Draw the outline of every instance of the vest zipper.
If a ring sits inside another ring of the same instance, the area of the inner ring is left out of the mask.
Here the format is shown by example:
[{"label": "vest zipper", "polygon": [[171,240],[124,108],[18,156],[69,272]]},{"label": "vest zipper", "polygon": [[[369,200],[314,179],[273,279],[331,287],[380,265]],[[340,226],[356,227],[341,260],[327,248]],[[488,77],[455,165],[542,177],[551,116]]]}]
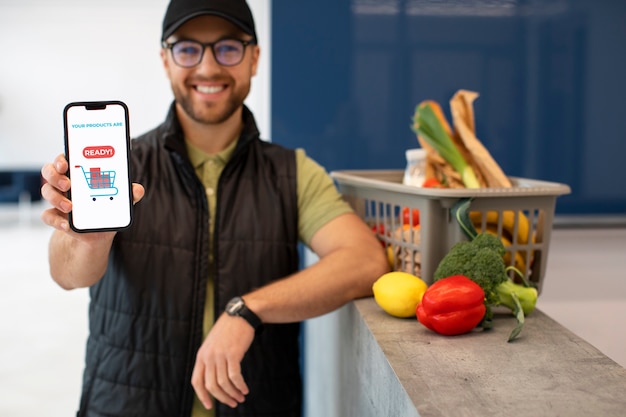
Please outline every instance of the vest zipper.
[{"label": "vest zipper", "polygon": [[[183,390],[183,397],[181,403],[181,417],[190,417],[195,393],[191,385],[191,377],[195,363],[196,354],[202,342],[204,310],[208,272],[208,220],[209,216],[207,199],[202,185],[191,165],[177,152],[173,152],[172,154],[179,168],[184,181],[193,188],[193,193],[199,208],[197,212],[196,222],[201,227],[197,227],[195,255],[200,258],[196,260],[194,283],[195,292],[191,307],[191,329],[189,339],[189,350],[187,356],[186,373],[188,382]],[[204,280],[205,286],[201,285]]]}]

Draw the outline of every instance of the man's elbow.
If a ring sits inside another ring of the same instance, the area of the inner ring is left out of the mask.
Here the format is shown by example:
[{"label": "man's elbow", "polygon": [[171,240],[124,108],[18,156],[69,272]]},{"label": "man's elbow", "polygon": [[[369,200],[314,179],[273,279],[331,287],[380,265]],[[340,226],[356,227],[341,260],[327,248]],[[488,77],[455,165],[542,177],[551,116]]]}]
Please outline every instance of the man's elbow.
[{"label": "man's elbow", "polygon": [[53,269],[51,267],[50,272],[50,277],[51,275],[53,281],[62,289],[68,291],[78,288],[79,287],[75,285],[69,280],[65,277],[58,273]]},{"label": "man's elbow", "polygon": [[95,274],[90,278],[86,275],[79,278],[71,274],[66,271],[61,271],[52,267],[50,269],[50,275],[55,283],[64,290],[68,291],[76,289],[86,288],[91,286],[98,282],[104,274],[104,272],[101,274]]},{"label": "man's elbow", "polygon": [[374,250],[372,253],[372,267],[376,272],[375,274],[377,279],[382,275],[390,271],[391,269],[389,261],[386,252],[383,248],[379,250]]},{"label": "man's elbow", "polygon": [[362,267],[361,271],[363,272],[363,291],[360,297],[372,296],[372,286],[377,279],[384,274],[390,271],[390,265],[387,258],[385,250],[384,250],[377,241],[375,246],[372,247],[367,250],[363,251],[362,258]]}]

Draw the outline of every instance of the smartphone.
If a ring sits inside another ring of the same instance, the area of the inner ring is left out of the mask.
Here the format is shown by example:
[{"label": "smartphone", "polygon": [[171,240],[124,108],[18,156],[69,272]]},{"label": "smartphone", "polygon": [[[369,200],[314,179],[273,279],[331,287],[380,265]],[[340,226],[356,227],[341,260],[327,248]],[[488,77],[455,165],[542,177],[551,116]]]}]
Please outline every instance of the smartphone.
[{"label": "smartphone", "polygon": [[64,125],[65,153],[69,166],[68,175],[72,184],[67,196],[72,202],[73,208],[69,215],[70,227],[77,232],[118,231],[129,227],[132,222],[132,191],[130,179],[130,137],[128,108],[122,101],[100,101],[98,102],[74,102],[67,105],[64,110]]}]

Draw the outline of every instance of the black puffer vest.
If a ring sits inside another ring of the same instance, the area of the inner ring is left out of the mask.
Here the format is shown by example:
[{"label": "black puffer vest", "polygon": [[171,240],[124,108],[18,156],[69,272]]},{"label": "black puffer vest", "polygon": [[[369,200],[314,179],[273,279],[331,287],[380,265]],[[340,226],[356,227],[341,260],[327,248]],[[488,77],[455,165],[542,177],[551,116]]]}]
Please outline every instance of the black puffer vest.
[{"label": "black puffer vest", "polygon": [[[90,289],[90,333],[87,345],[86,365],[79,416],[152,417],[186,417],[190,415],[193,393],[190,381],[196,353],[202,341],[202,321],[209,265],[208,260],[208,212],[205,191],[187,157],[181,129],[172,107],[164,124],[134,141],[132,155],[133,180],[146,186],[146,196],[136,207],[132,228],[116,235],[105,276]],[[295,152],[261,140],[252,114],[244,108],[244,130],[237,146],[219,181],[216,213],[214,266],[216,318],[221,313],[229,299],[295,272],[298,268],[296,171]],[[301,407],[301,383],[299,370],[298,323],[281,325],[266,325],[263,332],[256,337],[242,364],[243,373],[250,390],[245,403],[233,410],[218,403],[218,416],[299,416]]]}]

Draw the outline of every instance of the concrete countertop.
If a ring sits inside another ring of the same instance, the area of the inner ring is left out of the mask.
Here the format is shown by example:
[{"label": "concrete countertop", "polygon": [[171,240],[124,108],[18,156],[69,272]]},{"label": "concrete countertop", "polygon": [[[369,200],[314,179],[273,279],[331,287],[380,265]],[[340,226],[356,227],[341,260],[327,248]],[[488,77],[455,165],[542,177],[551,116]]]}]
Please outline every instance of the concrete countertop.
[{"label": "concrete countertop", "polygon": [[[400,319],[389,316],[380,309],[371,297],[350,304],[339,311],[341,332],[352,333],[342,345],[345,366],[358,366],[356,376],[362,385],[360,396],[371,397],[356,399],[348,393],[350,415],[406,416],[415,415],[426,417],[453,416],[608,416],[626,416],[626,369],[537,309],[527,317],[524,329],[515,341],[507,343],[508,334],[515,325],[515,319],[507,314],[497,314],[494,320],[494,328],[489,331],[477,330],[468,334],[451,337],[442,336],[430,331],[413,319]],[[389,397],[394,385],[393,377],[380,367],[389,367],[405,393],[393,393],[395,404],[384,402],[381,397]],[[367,414],[354,413],[358,403],[366,403]],[[382,374],[387,375],[384,388],[376,377]],[[406,395],[409,401],[400,406],[402,395]],[[376,351],[379,347],[381,356],[376,360]],[[378,364],[382,356],[387,363]],[[342,374],[350,376],[349,368]]]}]

